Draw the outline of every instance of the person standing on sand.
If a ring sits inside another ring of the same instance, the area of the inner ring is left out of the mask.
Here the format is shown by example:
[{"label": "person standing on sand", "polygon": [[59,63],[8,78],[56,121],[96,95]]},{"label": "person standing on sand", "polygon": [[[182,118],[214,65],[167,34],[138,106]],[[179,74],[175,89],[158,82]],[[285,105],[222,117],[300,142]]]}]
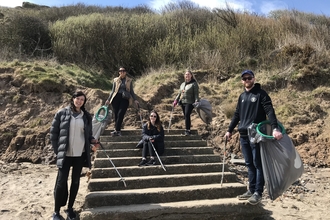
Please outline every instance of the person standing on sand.
[{"label": "person standing on sand", "polygon": [[277,120],[271,99],[267,93],[261,89],[260,83],[255,83],[255,74],[250,70],[246,70],[241,73],[241,81],[244,87],[244,92],[239,97],[234,115],[225,136],[225,138],[231,139],[232,133],[237,124],[239,123],[238,129],[240,136],[240,142],[246,165],[248,169],[249,190],[245,193],[238,196],[238,200],[248,200],[249,204],[255,205],[261,202],[265,182],[262,169],[262,165],[260,153],[260,147],[259,143],[251,143],[249,140],[247,129],[252,123],[259,123],[266,120],[267,115],[273,130],[273,137],[278,140],[282,138],[282,134],[278,128]]},{"label": "person standing on sand", "polygon": [[[90,114],[85,110],[86,97],[84,93],[79,91],[72,95],[69,106],[61,109],[55,114],[50,130],[50,138],[53,149],[56,155],[56,162],[58,169],[54,192],[54,198],[55,202],[54,207],[53,220],[61,220],[60,207],[66,205],[68,198],[68,185],[67,183],[70,169],[72,166],[72,171],[70,192],[68,204],[68,208],[66,211],[68,219],[72,220],[76,218],[76,214],[73,210],[73,205],[75,201],[79,187],[81,171],[83,166],[91,168],[90,145],[98,143],[98,141],[92,135],[92,119]],[[94,152],[97,148],[97,144],[92,149]]]}]

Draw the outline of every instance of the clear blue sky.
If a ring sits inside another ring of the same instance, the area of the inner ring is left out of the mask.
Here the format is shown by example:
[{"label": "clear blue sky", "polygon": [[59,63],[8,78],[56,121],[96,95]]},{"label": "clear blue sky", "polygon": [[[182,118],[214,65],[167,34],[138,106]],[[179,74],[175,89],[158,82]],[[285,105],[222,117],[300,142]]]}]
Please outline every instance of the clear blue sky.
[{"label": "clear blue sky", "polygon": [[[213,8],[226,8],[226,1],[230,6],[231,8],[243,11],[247,11],[254,12],[261,15],[267,15],[269,11],[280,9],[286,9],[290,10],[293,9],[304,12],[318,14],[323,14],[330,17],[330,0],[281,0],[277,1],[265,0],[191,0],[200,6],[204,7]],[[133,7],[144,4],[155,10],[159,9],[163,6],[172,1],[170,0],[0,0],[0,6],[13,7],[17,6],[21,6],[23,1],[27,1],[32,3],[44,5],[61,7],[62,6],[75,4],[79,3],[83,3],[87,5],[106,6],[112,6]]]}]

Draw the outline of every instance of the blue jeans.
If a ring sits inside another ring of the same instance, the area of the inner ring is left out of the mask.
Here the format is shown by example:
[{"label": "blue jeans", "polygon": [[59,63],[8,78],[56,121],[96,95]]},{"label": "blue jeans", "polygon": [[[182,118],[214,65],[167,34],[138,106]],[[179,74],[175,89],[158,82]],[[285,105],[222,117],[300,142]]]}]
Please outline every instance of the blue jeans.
[{"label": "blue jeans", "polygon": [[263,192],[265,182],[263,174],[261,158],[260,153],[260,145],[258,144],[254,144],[250,143],[248,137],[241,137],[240,140],[242,150],[246,165],[248,167],[248,171],[249,189],[251,193],[258,192],[258,193],[261,197]]}]

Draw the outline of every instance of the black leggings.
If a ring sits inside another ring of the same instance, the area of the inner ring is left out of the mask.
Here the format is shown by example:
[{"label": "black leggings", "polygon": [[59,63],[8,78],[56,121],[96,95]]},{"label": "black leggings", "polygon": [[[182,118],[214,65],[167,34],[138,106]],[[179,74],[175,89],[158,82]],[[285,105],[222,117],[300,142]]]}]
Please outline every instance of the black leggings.
[{"label": "black leggings", "polygon": [[[144,142],[142,152],[142,157],[147,158],[148,153],[149,151],[150,156],[155,157],[155,155],[156,155],[154,150],[153,149],[151,144],[149,140],[148,142]],[[156,148],[155,144],[154,147]]]},{"label": "black leggings", "polygon": [[112,101],[112,104],[111,102],[114,111],[115,121],[115,130],[120,132],[122,124],[124,116],[126,112],[129,105],[129,100],[122,98],[122,94],[118,92]]},{"label": "black leggings", "polygon": [[67,202],[68,192],[68,182],[67,184],[69,173],[71,166],[73,167],[72,170],[70,193],[68,208],[72,208],[79,188],[80,181],[80,177],[83,165],[83,157],[66,157],[62,168],[59,168],[58,171],[55,187],[54,191],[55,203],[55,212],[59,212],[61,206],[65,206],[66,202]]},{"label": "black leggings", "polygon": [[186,130],[190,130],[191,126],[191,115],[193,108],[194,108],[192,104],[188,104],[186,103],[181,105],[182,107],[183,112],[185,120],[185,128]]}]

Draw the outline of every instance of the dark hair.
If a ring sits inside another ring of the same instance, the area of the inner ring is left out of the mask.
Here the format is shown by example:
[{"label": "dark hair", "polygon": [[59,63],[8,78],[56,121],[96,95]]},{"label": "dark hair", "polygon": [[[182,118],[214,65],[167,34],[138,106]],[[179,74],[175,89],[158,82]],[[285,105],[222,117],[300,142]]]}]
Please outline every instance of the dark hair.
[{"label": "dark hair", "polygon": [[[156,114],[157,118],[156,116],[155,126],[156,126],[158,131],[160,132],[161,131],[161,127],[162,127],[159,114],[154,110],[152,110],[151,109],[150,114],[152,113]],[[148,129],[150,129],[151,122],[150,120],[150,116],[148,119],[147,126],[148,124]]]},{"label": "dark hair", "polygon": [[76,97],[83,96],[84,96],[85,99],[83,104],[80,109],[84,112],[84,115],[86,115],[88,123],[88,125],[91,121],[90,115],[85,108],[85,103],[87,102],[87,98],[85,94],[81,91],[76,91],[72,96],[70,100],[70,106],[73,111],[76,111],[76,106],[74,105],[74,101],[73,101]]}]

